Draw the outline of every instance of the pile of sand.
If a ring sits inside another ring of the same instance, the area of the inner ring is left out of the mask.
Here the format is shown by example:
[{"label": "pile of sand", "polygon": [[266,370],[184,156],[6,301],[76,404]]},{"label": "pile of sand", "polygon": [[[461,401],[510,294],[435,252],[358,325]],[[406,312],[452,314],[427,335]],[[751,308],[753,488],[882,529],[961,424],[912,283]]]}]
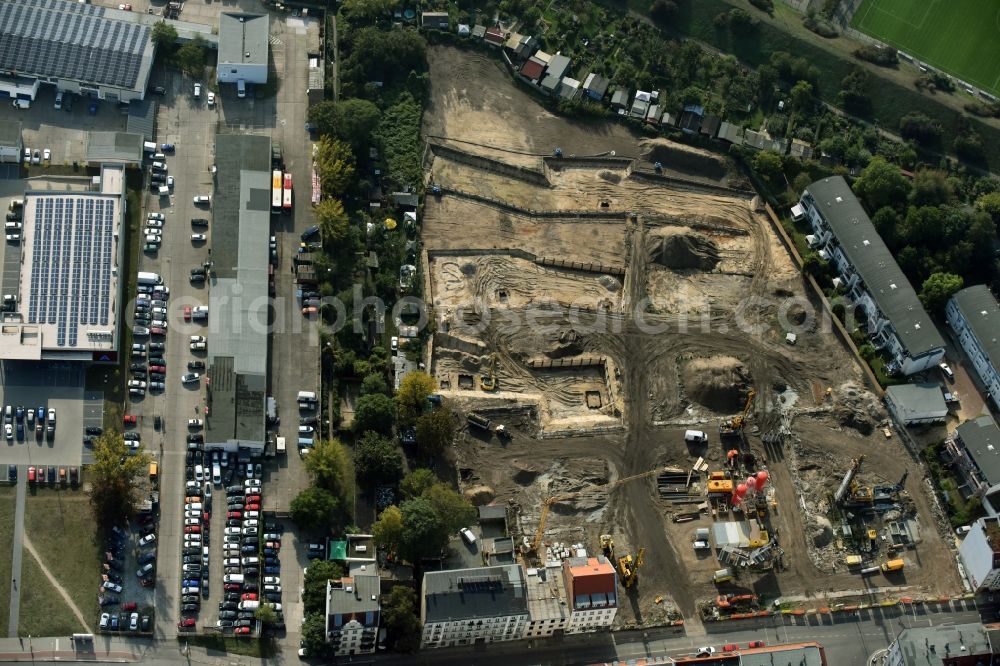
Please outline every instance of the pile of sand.
[{"label": "pile of sand", "polygon": [[700,358],[689,361],[682,367],[682,382],[688,398],[706,408],[719,413],[730,414],[742,411],[746,397],[745,388],[749,383],[747,373],[742,363],[734,357],[722,357]]}]

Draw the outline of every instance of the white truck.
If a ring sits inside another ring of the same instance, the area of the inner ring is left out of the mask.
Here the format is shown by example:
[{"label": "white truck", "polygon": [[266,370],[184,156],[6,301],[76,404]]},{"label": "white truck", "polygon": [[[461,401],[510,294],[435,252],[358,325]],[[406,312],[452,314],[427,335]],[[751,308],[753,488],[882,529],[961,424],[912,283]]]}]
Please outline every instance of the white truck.
[{"label": "white truck", "polygon": [[138,272],[137,277],[137,283],[141,285],[157,285],[162,284],[162,280],[159,274],[151,272]]}]

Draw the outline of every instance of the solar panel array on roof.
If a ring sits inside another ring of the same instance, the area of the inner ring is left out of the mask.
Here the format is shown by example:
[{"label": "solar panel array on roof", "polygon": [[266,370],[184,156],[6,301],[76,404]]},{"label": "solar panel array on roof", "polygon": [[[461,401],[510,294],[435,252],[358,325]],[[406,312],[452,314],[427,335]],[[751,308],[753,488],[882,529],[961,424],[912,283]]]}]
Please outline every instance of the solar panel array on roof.
[{"label": "solar panel array on roof", "polygon": [[60,347],[77,347],[79,326],[108,325],[115,207],[113,201],[99,198],[59,197],[38,198],[33,221],[32,267],[29,284],[27,323],[55,324],[57,328],[56,344]]},{"label": "solar panel array on roof", "polygon": [[135,86],[142,60],[141,56],[149,40],[150,28],[130,22],[107,18],[103,7],[60,0],[4,0],[0,5],[0,71],[14,71],[21,74],[71,79],[82,82],[126,88]]}]

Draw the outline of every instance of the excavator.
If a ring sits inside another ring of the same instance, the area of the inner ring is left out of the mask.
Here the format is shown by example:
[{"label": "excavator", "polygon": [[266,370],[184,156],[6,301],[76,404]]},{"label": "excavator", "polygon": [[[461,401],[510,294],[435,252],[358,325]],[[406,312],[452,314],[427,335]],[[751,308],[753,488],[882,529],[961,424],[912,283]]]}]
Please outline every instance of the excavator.
[{"label": "excavator", "polygon": [[[547,516],[552,505],[560,501],[569,500],[582,493],[594,490],[594,488],[588,488],[566,494],[551,496],[543,500],[540,512],[538,527],[533,540],[530,545],[529,552],[537,553],[542,544],[542,540]],[[638,474],[623,478],[602,487],[609,491],[623,484],[634,480],[648,477],[672,469],[659,467]],[[613,544],[609,535],[608,541],[613,551]]]},{"label": "excavator", "polygon": [[747,422],[755,399],[756,391],[752,388],[747,391],[747,397],[742,412],[731,419],[720,423],[720,437],[741,437]]},{"label": "excavator", "polygon": [[719,595],[716,599],[716,607],[722,611],[732,611],[742,607],[750,606],[756,604],[758,600],[758,596],[751,594],[747,594],[739,595],[732,594],[728,595]]},{"label": "excavator", "polygon": [[496,372],[497,362],[497,358],[495,353],[490,355],[487,367],[487,373],[480,377],[481,389],[484,391],[492,391],[496,390],[497,384]]},{"label": "excavator", "polygon": [[627,554],[621,557],[617,560],[618,570],[622,585],[627,589],[632,588],[636,583],[638,579],[638,571],[644,561],[645,548],[641,548],[634,559],[631,554]]}]

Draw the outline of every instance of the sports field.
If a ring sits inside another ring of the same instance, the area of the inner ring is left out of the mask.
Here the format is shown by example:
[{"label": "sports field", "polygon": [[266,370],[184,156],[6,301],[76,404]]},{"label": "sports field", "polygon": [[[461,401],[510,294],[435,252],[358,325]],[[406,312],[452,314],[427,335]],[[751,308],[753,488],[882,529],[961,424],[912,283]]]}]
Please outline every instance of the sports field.
[{"label": "sports field", "polygon": [[851,21],[853,27],[892,46],[937,69],[952,75],[994,95],[1000,95],[1000,0],[864,0]]}]

